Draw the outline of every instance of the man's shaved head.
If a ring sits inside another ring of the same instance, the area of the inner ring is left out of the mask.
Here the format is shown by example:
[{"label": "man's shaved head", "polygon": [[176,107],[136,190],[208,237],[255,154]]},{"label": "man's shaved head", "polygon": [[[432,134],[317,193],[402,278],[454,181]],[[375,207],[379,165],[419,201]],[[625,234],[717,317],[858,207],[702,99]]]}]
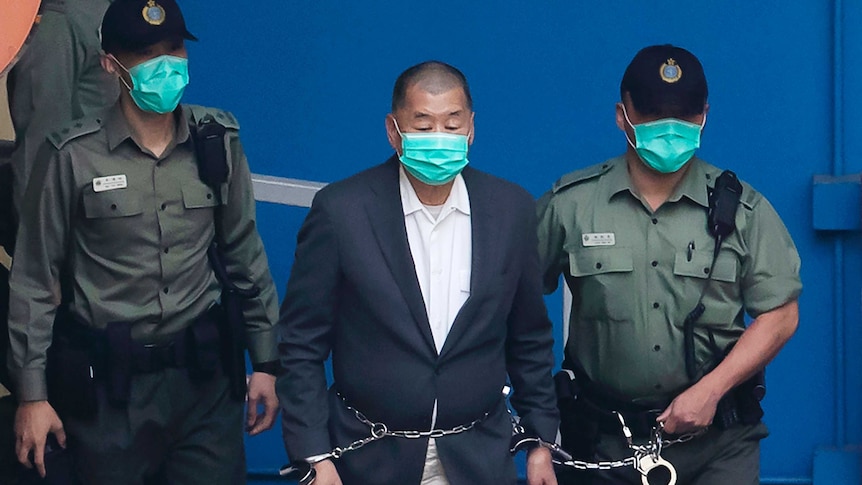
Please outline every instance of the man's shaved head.
[{"label": "man's shaved head", "polygon": [[427,61],[406,69],[396,80],[393,92],[391,109],[393,113],[404,105],[407,90],[415,84],[424,91],[434,95],[442,94],[456,88],[461,88],[465,94],[468,109],[472,110],[472,100],[466,78],[457,68],[439,61]]}]

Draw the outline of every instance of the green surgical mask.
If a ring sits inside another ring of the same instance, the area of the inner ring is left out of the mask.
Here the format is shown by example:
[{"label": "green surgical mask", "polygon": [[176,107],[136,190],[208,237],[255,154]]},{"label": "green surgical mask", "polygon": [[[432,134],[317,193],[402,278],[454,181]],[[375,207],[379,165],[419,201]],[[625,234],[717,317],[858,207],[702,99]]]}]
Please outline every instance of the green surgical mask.
[{"label": "green surgical mask", "polygon": [[673,173],[681,169],[692,157],[700,145],[701,132],[707,118],[704,114],[703,122],[699,125],[675,118],[665,118],[650,122],[633,125],[629,119],[624,105],[623,110],[625,118],[634,131],[635,143],[626,135],[627,141],[635,150],[643,162],[648,166],[661,173]]},{"label": "green surgical mask", "polygon": [[466,166],[469,162],[467,158],[469,136],[440,132],[402,133],[395,120],[396,129],[401,137],[402,141],[402,152],[399,158],[406,171],[421,182],[430,185],[443,185],[454,179]]},{"label": "green surgical mask", "polygon": [[180,57],[167,55],[162,55],[141,63],[128,70],[114,58],[118,65],[128,72],[132,81],[132,87],[126,85],[134,102],[142,110],[162,114],[171,112],[176,109],[189,81],[188,66],[188,59]]}]

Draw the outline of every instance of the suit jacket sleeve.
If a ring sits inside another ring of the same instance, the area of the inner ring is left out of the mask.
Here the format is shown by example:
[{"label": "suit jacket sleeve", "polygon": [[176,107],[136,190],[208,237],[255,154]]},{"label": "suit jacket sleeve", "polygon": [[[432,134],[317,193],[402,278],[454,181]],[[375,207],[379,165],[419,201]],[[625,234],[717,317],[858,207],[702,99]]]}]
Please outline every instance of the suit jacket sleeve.
[{"label": "suit jacket sleeve", "polygon": [[507,357],[507,369],[514,391],[511,401],[527,433],[537,435],[547,442],[554,442],[559,424],[559,417],[552,377],[552,369],[554,362],[552,324],[548,318],[542,295],[542,285],[538,260],[536,229],[537,224],[533,202],[529,200],[519,208],[522,239],[520,249],[521,272],[508,320]]},{"label": "suit jacket sleeve", "polygon": [[280,334],[279,351],[284,374],[277,379],[277,393],[282,406],[282,425],[285,448],[291,459],[300,459],[329,452],[331,448],[328,427],[329,416],[324,365],[331,349],[331,339],[338,301],[338,287],[340,275],[338,243],[334,225],[326,207],[325,200],[327,189],[317,194],[307,217],[299,231],[295,259],[281,311],[278,325]]}]

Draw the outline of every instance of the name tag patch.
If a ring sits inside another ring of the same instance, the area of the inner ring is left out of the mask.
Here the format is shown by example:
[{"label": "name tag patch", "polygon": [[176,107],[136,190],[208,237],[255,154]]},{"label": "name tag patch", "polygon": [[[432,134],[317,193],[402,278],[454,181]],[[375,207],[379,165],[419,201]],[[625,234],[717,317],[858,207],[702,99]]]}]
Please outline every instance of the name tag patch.
[{"label": "name tag patch", "polygon": [[119,175],[115,175],[93,178],[92,183],[94,192],[100,192],[112,190],[122,189],[127,187],[127,178],[125,174],[121,174]]},{"label": "name tag patch", "polygon": [[586,233],[582,235],[582,243],[584,247],[603,246],[611,246],[615,245],[615,233]]}]

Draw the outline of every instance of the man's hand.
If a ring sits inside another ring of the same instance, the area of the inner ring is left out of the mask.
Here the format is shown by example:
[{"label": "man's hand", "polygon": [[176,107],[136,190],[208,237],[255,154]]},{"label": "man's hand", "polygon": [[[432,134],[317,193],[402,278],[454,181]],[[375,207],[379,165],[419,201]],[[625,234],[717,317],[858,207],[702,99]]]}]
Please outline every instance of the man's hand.
[{"label": "man's hand", "polygon": [[551,460],[551,454],[549,450],[542,445],[533,449],[528,453],[527,460],[527,485],[558,485]]},{"label": "man's hand", "polygon": [[[273,426],[279,409],[279,405],[275,389],[275,376],[266,373],[258,372],[254,372],[251,376],[248,384],[247,405],[247,415],[246,428],[249,434],[253,436],[269,429]],[[259,415],[258,410],[259,404],[264,407],[263,413]]]},{"label": "man's hand", "polygon": [[718,402],[721,397],[702,380],[676,397],[656,420],[664,423],[664,431],[670,434],[678,434],[696,432],[710,425],[715,415]]},{"label": "man's hand", "polygon": [[342,485],[342,483],[333,462],[329,459],[313,464],[315,470],[316,476],[313,482],[314,485]]},{"label": "man's hand", "polygon": [[[44,461],[45,447],[48,433],[53,433],[61,447],[66,448],[66,437],[62,423],[52,406],[46,401],[21,402],[17,410],[15,418],[16,454],[19,462],[31,470],[35,465],[41,477],[45,478],[46,474]],[[31,463],[29,456],[32,451],[33,460]]]}]

